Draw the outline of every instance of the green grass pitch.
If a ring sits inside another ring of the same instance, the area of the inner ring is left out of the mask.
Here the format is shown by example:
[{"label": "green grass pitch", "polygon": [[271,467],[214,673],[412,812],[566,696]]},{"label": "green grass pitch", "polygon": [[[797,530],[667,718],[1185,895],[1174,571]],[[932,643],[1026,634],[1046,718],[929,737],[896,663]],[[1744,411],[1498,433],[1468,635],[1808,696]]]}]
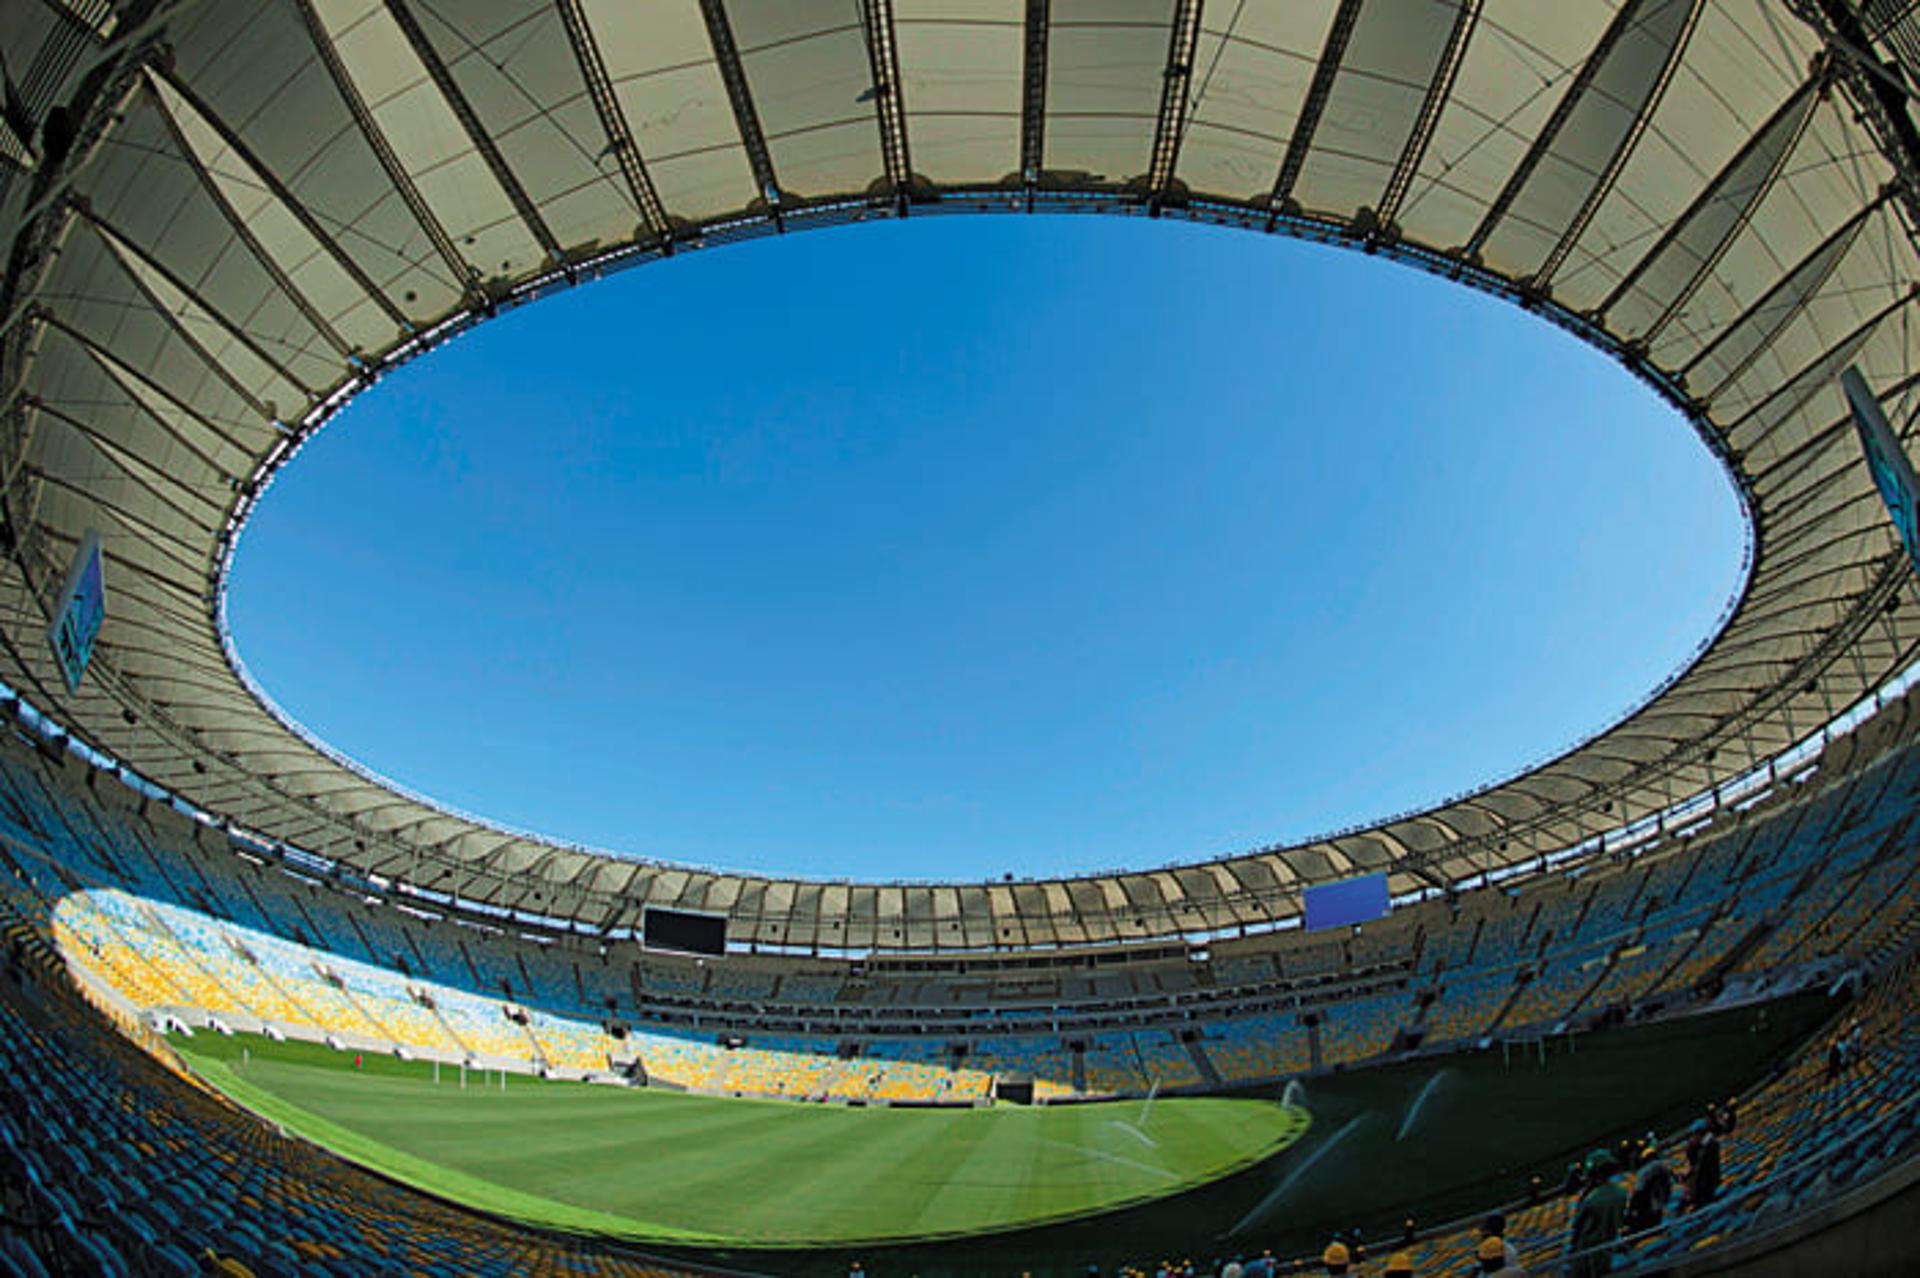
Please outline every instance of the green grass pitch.
[{"label": "green grass pitch", "polygon": [[1188,1098],[1044,1108],[1001,1106],[983,1110],[868,1109],[700,1096],[525,1078],[470,1075],[463,1090],[457,1067],[442,1066],[437,1085],[430,1065],[367,1054],[364,1069],[323,1046],[203,1033],[177,1045],[202,1076],[257,1113],[380,1172],[447,1198],[536,1224],[688,1245],[809,1246],[865,1241],[951,1237],[1075,1218],[1158,1199],[1219,1178],[1273,1155],[1299,1138],[1311,1122],[1304,1111],[1266,1099]]}]

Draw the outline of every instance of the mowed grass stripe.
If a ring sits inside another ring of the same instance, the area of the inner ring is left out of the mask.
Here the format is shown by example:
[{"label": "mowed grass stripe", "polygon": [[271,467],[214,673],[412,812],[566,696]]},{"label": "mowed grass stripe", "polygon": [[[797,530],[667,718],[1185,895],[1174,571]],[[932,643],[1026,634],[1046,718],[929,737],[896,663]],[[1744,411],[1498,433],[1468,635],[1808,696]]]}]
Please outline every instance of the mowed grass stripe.
[{"label": "mowed grass stripe", "polygon": [[443,1067],[436,1085],[430,1065],[379,1058],[353,1069],[349,1058],[317,1046],[201,1037],[184,1046],[210,1080],[290,1128],[382,1171],[440,1194],[524,1220],[666,1242],[790,1246],[975,1233],[1094,1213],[1191,1188],[1279,1151],[1305,1128],[1305,1114],[1265,1100],[1169,1097],[1155,1102],[1143,1127],[1139,1102],[1039,1109],[888,1110],[710,1097],[509,1077],[507,1087],[474,1073],[463,1091],[456,1068]]}]

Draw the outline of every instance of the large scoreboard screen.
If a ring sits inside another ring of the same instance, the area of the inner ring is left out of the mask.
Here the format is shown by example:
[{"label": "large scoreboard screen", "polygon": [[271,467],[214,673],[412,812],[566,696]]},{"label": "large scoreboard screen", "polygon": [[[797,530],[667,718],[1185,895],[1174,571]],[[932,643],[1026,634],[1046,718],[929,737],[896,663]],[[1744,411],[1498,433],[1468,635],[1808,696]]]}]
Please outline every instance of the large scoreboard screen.
[{"label": "large scoreboard screen", "polygon": [[103,619],[105,605],[103,568],[100,536],[90,528],[85,534],[72,560],[48,630],[48,639],[56,664],[69,691],[78,691]]},{"label": "large scoreboard screen", "polygon": [[1888,511],[1896,531],[1915,566],[1920,569],[1920,485],[1907,454],[1887,420],[1878,401],[1857,368],[1849,367],[1841,374],[1842,387],[1849,404],[1871,477]]},{"label": "large scoreboard screen", "polygon": [[1304,892],[1305,926],[1309,931],[1360,923],[1386,916],[1391,911],[1386,873],[1378,873],[1307,888]]},{"label": "large scoreboard screen", "polygon": [[691,954],[719,956],[724,955],[726,946],[726,920],[724,916],[694,913],[647,907],[642,914],[642,942],[645,948]]}]

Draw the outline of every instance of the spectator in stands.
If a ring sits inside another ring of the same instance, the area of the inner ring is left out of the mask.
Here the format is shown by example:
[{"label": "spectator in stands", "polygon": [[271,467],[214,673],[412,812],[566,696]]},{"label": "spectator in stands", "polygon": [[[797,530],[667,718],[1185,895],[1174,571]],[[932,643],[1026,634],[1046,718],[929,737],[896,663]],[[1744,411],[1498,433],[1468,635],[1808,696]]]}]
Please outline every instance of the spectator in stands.
[{"label": "spectator in stands", "polygon": [[1562,1194],[1571,1196],[1580,1194],[1587,1186],[1586,1172],[1583,1164],[1577,1160],[1568,1164],[1561,1191]]},{"label": "spectator in stands", "polygon": [[1703,1118],[1692,1125],[1685,1149],[1687,1167],[1683,1184],[1684,1210],[1690,1212],[1700,1210],[1713,1202],[1718,1195],[1721,1173],[1721,1164],[1719,1138],[1710,1124]]},{"label": "spectator in stands", "polygon": [[1660,1156],[1657,1146],[1650,1135],[1642,1148],[1635,1180],[1628,1207],[1626,1227],[1629,1232],[1638,1232],[1658,1226],[1663,1219],[1673,1188],[1672,1174]]},{"label": "spectator in stands", "polygon": [[1219,1278],[1244,1278],[1245,1271],[1244,1266],[1238,1256],[1229,1259],[1219,1271]]},{"label": "spectator in stands", "polygon": [[1263,1250],[1261,1255],[1246,1265],[1244,1269],[1245,1278],[1277,1278],[1277,1264],[1272,1250]]},{"label": "spectator in stands", "polygon": [[206,1273],[224,1278],[255,1278],[252,1270],[233,1257],[220,1255],[209,1248],[203,1252]]},{"label": "spectator in stands", "polygon": [[1566,1270],[1570,1278],[1591,1278],[1608,1273],[1612,1267],[1611,1246],[1622,1232],[1629,1196],[1617,1176],[1618,1168],[1613,1153],[1599,1148],[1587,1157],[1582,1170],[1586,1188],[1574,1213],[1569,1238],[1569,1253],[1578,1256]]},{"label": "spectator in stands", "polygon": [[1500,1278],[1525,1278],[1525,1270],[1501,1238],[1489,1236],[1481,1239],[1476,1250],[1477,1266],[1476,1273],[1483,1275],[1496,1275]]},{"label": "spectator in stands", "polygon": [[1395,1252],[1389,1256],[1381,1273],[1383,1278],[1412,1278],[1415,1271],[1411,1251],[1403,1249]]},{"label": "spectator in stands", "polygon": [[1496,1211],[1486,1214],[1478,1228],[1483,1245],[1487,1239],[1496,1240],[1500,1245],[1504,1261],[1507,1265],[1517,1268],[1520,1263],[1519,1253],[1506,1238],[1507,1222],[1504,1213]]},{"label": "spectator in stands", "polygon": [[1345,1242],[1336,1237],[1334,1241],[1330,1242],[1323,1251],[1321,1258],[1325,1273],[1329,1275],[1343,1275],[1348,1273],[1351,1262],[1351,1254]]}]

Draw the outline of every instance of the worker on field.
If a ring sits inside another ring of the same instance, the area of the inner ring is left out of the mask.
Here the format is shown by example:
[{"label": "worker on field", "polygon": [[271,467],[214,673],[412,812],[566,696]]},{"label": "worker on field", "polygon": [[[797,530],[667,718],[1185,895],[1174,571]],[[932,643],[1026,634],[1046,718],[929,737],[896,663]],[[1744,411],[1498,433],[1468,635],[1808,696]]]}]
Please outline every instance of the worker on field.
[{"label": "worker on field", "polygon": [[1323,1251],[1321,1259],[1326,1275],[1343,1275],[1348,1273],[1351,1261],[1351,1254],[1345,1242],[1336,1240],[1328,1244]]},{"label": "worker on field", "polygon": [[1577,1257],[1567,1269],[1568,1278],[1595,1278],[1610,1272],[1613,1260],[1611,1248],[1623,1228],[1629,1196],[1618,1175],[1619,1171],[1613,1153],[1597,1148],[1586,1160],[1582,1169],[1586,1188],[1575,1211],[1570,1231],[1568,1251]]}]

